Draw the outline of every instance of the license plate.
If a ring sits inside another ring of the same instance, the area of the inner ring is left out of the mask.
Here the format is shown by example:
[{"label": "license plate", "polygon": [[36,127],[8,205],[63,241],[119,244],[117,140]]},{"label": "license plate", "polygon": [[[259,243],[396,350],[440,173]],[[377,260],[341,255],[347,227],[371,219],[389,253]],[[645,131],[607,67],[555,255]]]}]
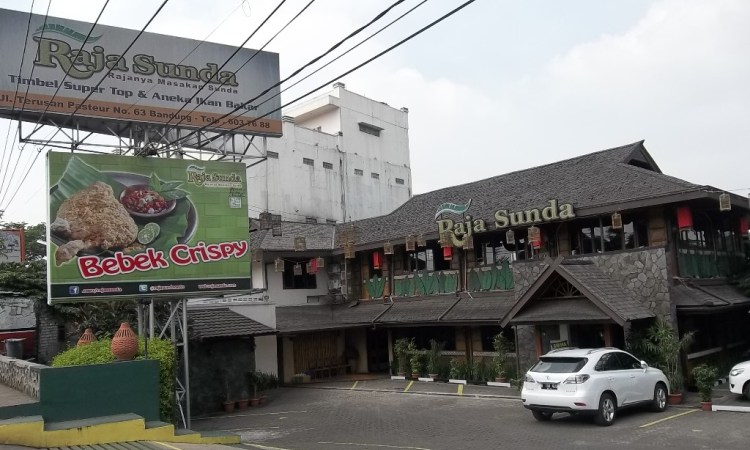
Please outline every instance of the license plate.
[{"label": "license plate", "polygon": [[551,390],[557,390],[558,386],[559,383],[542,383],[542,389]]}]

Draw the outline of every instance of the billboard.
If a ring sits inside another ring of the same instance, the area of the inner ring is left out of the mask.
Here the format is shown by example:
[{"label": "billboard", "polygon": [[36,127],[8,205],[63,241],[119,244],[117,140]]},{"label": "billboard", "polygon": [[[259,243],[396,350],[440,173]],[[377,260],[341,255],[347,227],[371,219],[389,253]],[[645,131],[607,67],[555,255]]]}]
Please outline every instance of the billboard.
[{"label": "billboard", "polygon": [[20,229],[6,229],[4,230],[0,230],[0,263],[11,262],[19,263],[25,261],[25,243],[24,230]]},{"label": "billboard", "polygon": [[[235,133],[281,136],[281,112],[277,111],[260,120],[255,119],[280,107],[280,97],[261,103],[279,93],[278,86],[249,105],[245,103],[279,81],[279,58],[277,53],[260,52],[247,64],[256,51],[243,48],[222,68],[237,47],[144,32],[127,53],[123,53],[139,33],[134,30],[98,25],[85,41],[92,24],[72,20],[50,17],[32,15],[26,43],[28,13],[0,9],[0,47],[3,57],[0,61],[0,116],[36,122],[42,113],[63,119],[61,125],[72,125],[67,121],[73,111],[80,128],[95,132],[110,133],[107,127],[121,129],[134,122],[160,124],[181,122],[180,127],[193,128],[208,126],[208,132],[236,129]],[[227,118],[218,119],[238,107],[242,109]],[[193,100],[189,99],[207,82],[206,86]],[[24,47],[25,57],[21,63]]]},{"label": "billboard", "polygon": [[237,163],[106,155],[90,155],[50,152],[48,156],[49,215],[48,226],[48,285],[50,303],[134,297],[183,297],[245,292],[251,288],[250,250],[248,243],[247,184],[244,164]]}]

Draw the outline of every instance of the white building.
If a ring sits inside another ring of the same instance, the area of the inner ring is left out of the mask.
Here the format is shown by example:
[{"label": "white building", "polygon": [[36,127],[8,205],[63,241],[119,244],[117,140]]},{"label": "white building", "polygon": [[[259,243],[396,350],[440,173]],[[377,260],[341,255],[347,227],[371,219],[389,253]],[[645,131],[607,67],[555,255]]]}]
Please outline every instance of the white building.
[{"label": "white building", "polygon": [[387,214],[406,202],[411,196],[412,185],[408,139],[408,112],[406,108],[397,109],[346,90],[343,83],[335,83],[332,91],[301,104],[284,112],[283,138],[267,139],[266,150],[267,160],[248,169],[250,217],[257,217],[262,210],[281,215],[284,221],[327,223],[338,223]]}]

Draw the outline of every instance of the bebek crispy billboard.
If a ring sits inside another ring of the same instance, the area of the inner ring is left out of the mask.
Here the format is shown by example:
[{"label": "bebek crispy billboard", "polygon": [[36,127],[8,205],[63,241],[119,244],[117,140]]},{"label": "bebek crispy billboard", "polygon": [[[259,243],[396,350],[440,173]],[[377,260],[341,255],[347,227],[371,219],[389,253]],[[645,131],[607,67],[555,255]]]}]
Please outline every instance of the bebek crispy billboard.
[{"label": "bebek crispy billboard", "polygon": [[238,163],[49,152],[48,158],[49,201],[48,244],[48,282],[50,303],[134,297],[171,296],[183,297],[245,292],[251,288],[245,165]]},{"label": "bebek crispy billboard", "polygon": [[[127,53],[122,54],[139,33],[134,30],[98,25],[86,40],[92,24],[72,20],[50,17],[32,15],[26,43],[28,13],[0,9],[0,116],[36,122],[42,113],[63,119],[63,125],[71,126],[70,115],[75,111],[75,120],[80,128],[108,133],[105,124],[138,122],[160,124],[180,122],[180,127],[193,129],[206,126],[209,131],[235,130],[239,133],[281,136],[281,112],[277,111],[262,119],[256,119],[280,107],[280,96],[260,106],[262,102],[279,93],[278,86],[251,103],[246,103],[279,81],[279,59],[277,53],[261,52],[246,64],[256,51],[243,48],[223,67],[237,47],[144,32]],[[242,109],[226,118],[218,119],[238,107]],[[21,62],[25,43],[26,48],[25,59]],[[191,98],[206,83],[205,88]]]}]

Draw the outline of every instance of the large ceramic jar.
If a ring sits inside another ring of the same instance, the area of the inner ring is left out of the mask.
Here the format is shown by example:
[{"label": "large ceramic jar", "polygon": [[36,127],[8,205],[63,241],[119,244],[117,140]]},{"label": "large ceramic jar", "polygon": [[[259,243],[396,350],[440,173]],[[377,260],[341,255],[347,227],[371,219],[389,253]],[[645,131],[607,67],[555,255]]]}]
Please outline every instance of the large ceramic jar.
[{"label": "large ceramic jar", "polygon": [[84,332],[81,336],[77,342],[77,346],[81,346],[89,344],[97,340],[93,333],[91,328],[86,328]]},{"label": "large ceramic jar", "polygon": [[120,361],[132,360],[137,353],[138,349],[137,335],[132,330],[127,322],[123,322],[113,338],[111,344],[111,353]]}]

